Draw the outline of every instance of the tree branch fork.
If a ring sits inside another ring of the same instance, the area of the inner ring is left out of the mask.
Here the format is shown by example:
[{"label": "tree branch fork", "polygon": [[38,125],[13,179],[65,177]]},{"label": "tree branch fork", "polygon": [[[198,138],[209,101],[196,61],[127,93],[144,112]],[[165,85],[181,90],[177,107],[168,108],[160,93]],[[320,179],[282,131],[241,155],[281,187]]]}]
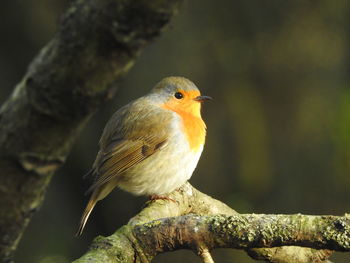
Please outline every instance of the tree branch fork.
[{"label": "tree branch fork", "polygon": [[127,225],[123,226],[112,235],[108,237],[97,237],[93,242],[88,252],[74,263],[93,262],[150,262],[157,254],[180,249],[189,249],[201,257],[203,262],[214,262],[210,254],[211,250],[218,248],[233,248],[246,250],[251,257],[271,262],[326,262],[332,251],[350,251],[350,215],[338,216],[318,216],[297,214],[289,215],[239,214],[225,204],[202,193],[187,183],[184,186],[170,194],[170,198],[177,201],[162,200],[150,201],[143,210],[129,221]]}]

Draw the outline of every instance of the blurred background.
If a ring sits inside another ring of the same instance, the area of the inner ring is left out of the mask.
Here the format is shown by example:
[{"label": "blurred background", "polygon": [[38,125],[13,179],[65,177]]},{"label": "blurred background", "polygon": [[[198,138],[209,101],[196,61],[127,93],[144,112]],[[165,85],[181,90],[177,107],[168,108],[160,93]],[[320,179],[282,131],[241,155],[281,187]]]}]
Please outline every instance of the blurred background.
[{"label": "blurred background", "polygon": [[[113,112],[131,100],[145,94],[152,86],[165,76],[176,75],[186,76],[195,82],[203,94],[212,96],[215,100],[204,105],[203,115],[208,127],[206,147],[191,182],[198,189],[225,202],[241,213],[293,213],[342,215],[349,211],[350,191],[350,76],[349,72],[350,20],[350,2],[346,0],[321,0],[317,1],[301,0],[239,0],[229,1],[192,0],[186,2],[167,30],[151,45],[146,48],[128,75],[119,84],[119,91],[116,98],[103,106],[83,131],[65,165],[53,179],[41,210],[35,214],[20,244],[16,258],[16,262],[59,263],[69,262],[83,254],[95,235],[109,235],[126,222],[141,209],[146,198],[138,198],[118,190],[96,206],[82,237],[76,238],[74,234],[87,198],[84,194],[90,183],[81,177],[91,166],[97,151],[97,143],[105,124]],[[0,26],[0,103],[4,102],[15,85],[23,76],[30,61],[54,34],[57,20],[69,1],[55,0],[4,1],[0,10],[1,21]],[[255,262],[242,252],[230,249],[214,251],[214,258],[219,262]],[[154,262],[201,262],[198,258],[189,251],[179,251],[158,256]],[[336,262],[350,262],[350,254],[337,253],[331,258]]]}]

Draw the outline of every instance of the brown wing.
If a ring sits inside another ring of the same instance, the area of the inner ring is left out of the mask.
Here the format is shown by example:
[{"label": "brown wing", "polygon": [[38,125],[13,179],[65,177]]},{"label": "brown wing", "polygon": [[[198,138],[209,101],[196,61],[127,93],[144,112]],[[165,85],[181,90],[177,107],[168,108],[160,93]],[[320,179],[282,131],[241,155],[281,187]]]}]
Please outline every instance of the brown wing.
[{"label": "brown wing", "polygon": [[132,167],[143,161],[154,154],[159,151],[162,146],[166,144],[168,138],[171,133],[173,114],[168,111],[158,106],[146,96],[132,102],[118,110],[111,118],[108,122],[104,130],[99,143],[100,148],[95,161],[91,170],[87,175],[94,175],[95,181],[87,192],[93,192],[82,216],[77,234],[81,234],[90,214],[97,202],[110,193],[115,186],[117,186],[119,181],[123,179],[123,173]]},{"label": "brown wing", "polygon": [[126,171],[130,168],[144,160],[158,151],[162,145],[166,142],[166,138],[146,138],[148,139],[130,140],[119,140],[113,144],[111,151],[104,153],[99,153],[100,157],[96,160],[95,165],[95,172],[97,176],[96,180],[87,192],[90,192],[106,183],[119,177],[121,178],[121,174]]},{"label": "brown wing", "polygon": [[100,150],[95,161],[91,173],[96,177],[95,181],[88,191],[88,193],[112,180],[115,182],[122,178],[123,173],[135,165],[141,162],[158,151],[161,146],[165,144],[169,134],[169,130],[172,117],[167,111],[144,101],[146,99],[142,98],[127,105],[116,112],[110,119],[105,128],[100,140]]}]

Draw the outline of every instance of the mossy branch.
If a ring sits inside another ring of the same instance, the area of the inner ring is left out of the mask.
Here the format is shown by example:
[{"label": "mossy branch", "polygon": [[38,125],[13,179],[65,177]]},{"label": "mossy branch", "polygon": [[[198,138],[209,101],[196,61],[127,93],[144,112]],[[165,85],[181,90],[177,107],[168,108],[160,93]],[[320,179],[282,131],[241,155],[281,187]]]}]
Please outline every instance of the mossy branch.
[{"label": "mossy branch", "polygon": [[22,234],[32,215],[41,204],[47,187],[52,175],[64,161],[76,137],[99,105],[113,96],[115,89],[110,86],[117,81],[130,69],[138,55],[148,43],[155,39],[177,11],[181,0],[75,0],[60,19],[58,31],[53,38],[41,51],[30,65],[27,73],[19,83],[10,97],[2,106],[0,110],[0,228],[0,262],[12,262],[13,253]]},{"label": "mossy branch", "polygon": [[228,248],[245,249],[254,259],[261,259],[272,262],[324,262],[332,254],[331,250],[342,251],[350,251],[350,217],[346,215],[342,217],[338,216],[315,216],[298,214],[294,215],[273,215],[239,214],[221,202],[210,197],[200,192],[187,183],[177,191],[172,193],[168,196],[178,202],[163,200],[148,203],[147,207],[111,236],[96,238],[88,252],[73,263],[98,262],[149,262],[158,254],[179,249],[190,249],[202,257],[203,261],[210,262],[211,257],[207,255],[210,250],[217,248]]}]

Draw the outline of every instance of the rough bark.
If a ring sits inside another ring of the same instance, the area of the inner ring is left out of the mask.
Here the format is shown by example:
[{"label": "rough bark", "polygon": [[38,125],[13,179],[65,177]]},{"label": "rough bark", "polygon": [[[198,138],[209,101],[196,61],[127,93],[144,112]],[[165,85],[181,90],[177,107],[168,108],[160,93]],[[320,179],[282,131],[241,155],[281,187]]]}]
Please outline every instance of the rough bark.
[{"label": "rough bark", "polygon": [[252,258],[273,262],[291,262],[295,263],[318,262],[326,262],[327,258],[332,254],[331,250],[344,251],[350,251],[350,217],[346,215],[342,217],[332,216],[311,216],[298,214],[294,215],[273,215],[239,214],[223,203],[200,192],[187,183],[178,191],[171,193],[168,197],[178,202],[163,200],[151,202],[137,215],[130,220],[128,224],[122,227],[115,233],[108,237],[99,237],[95,239],[88,252],[73,263],[126,262],[149,262],[158,254],[179,249],[191,249],[205,261],[210,262],[211,258],[208,251],[217,248],[236,248],[246,250]]},{"label": "rough bark", "polygon": [[0,109],[0,217],[0,262],[10,262],[18,242],[33,213],[37,210],[41,203],[52,175],[65,160],[74,140],[97,107],[115,93],[111,85],[128,71],[145,45],[156,37],[176,12],[182,0],[161,0],[157,1],[139,0],[75,0],[60,19],[58,31],[50,42],[43,48],[30,65],[27,73],[9,98]]}]

